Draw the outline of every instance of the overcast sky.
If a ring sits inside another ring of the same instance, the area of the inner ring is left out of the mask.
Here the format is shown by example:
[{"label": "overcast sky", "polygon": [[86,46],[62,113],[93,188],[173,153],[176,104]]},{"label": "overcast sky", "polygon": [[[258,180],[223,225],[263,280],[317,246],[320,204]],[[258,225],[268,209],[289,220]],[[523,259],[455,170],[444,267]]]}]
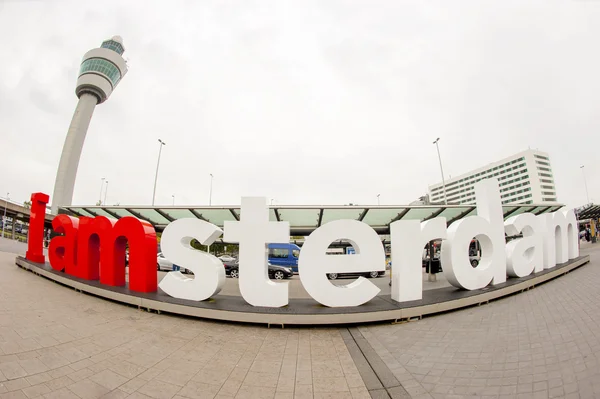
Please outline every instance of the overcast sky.
[{"label": "overcast sky", "polygon": [[107,203],[150,205],[160,138],[165,141],[159,173],[156,204],[170,205],[174,194],[176,204],[205,205],[209,199],[210,172],[214,175],[212,204],[239,204],[240,196],[264,196],[279,204],[376,204],[379,193],[383,204],[406,204],[426,193],[428,185],[441,181],[434,139],[439,136],[445,176],[455,176],[531,147],[550,153],[559,201],[573,207],[587,202],[581,165],[585,165],[590,199],[600,202],[599,150],[600,146],[600,2],[588,1],[341,1],[99,1],[30,1],[0,0],[0,31],[3,57],[0,63],[0,130],[1,144],[0,195],[24,202],[35,190],[52,194],[56,171],[68,127],[78,100],[74,92],[82,54],[114,35],[123,36],[129,71],[107,102],[96,107],[80,161],[73,204],[93,204],[99,199],[102,176],[109,181]]}]

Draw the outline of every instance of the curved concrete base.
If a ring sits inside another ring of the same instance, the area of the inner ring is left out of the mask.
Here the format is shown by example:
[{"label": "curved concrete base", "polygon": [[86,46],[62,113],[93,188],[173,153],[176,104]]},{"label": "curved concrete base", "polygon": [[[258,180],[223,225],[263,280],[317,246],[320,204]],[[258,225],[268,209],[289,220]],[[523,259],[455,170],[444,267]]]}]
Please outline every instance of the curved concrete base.
[{"label": "curved concrete base", "polygon": [[155,293],[146,294],[129,291],[126,287],[113,287],[102,285],[98,282],[79,279],[54,270],[48,265],[33,263],[20,256],[16,258],[16,264],[20,267],[74,289],[101,297],[150,310],[203,318],[239,322],[284,325],[314,325],[347,324],[383,321],[398,321],[410,319],[484,303],[518,292],[522,292],[566,273],[589,262],[589,255],[585,255],[566,263],[530,276],[518,279],[510,279],[505,283],[475,291],[465,291],[450,287],[423,291],[423,300],[399,303],[391,299],[389,295],[378,296],[366,304],[357,307],[345,308],[328,308],[311,299],[291,299],[288,306],[281,308],[254,307],[246,303],[242,297],[219,295],[206,301],[197,302],[172,298],[160,290]]}]

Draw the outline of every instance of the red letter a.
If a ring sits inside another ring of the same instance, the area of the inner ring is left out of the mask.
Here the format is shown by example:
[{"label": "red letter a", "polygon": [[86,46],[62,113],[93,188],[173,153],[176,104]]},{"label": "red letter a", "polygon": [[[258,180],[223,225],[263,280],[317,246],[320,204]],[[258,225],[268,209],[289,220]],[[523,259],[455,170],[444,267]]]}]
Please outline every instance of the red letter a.
[{"label": "red letter a", "polygon": [[54,270],[60,271],[65,270],[66,274],[75,275],[76,266],[77,232],[78,234],[79,219],[63,214],[56,216],[52,222],[53,229],[58,233],[65,235],[55,237],[51,240],[48,251],[50,264]]}]

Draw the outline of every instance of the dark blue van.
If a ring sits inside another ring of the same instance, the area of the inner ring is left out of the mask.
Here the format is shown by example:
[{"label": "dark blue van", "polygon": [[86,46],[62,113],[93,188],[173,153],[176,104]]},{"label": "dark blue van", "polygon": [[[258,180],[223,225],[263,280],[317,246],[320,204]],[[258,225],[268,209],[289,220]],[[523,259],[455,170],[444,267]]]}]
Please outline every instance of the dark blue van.
[{"label": "dark blue van", "polygon": [[269,243],[268,246],[268,261],[273,265],[291,267],[294,273],[298,273],[298,259],[300,251],[300,247],[298,245],[289,243]]}]

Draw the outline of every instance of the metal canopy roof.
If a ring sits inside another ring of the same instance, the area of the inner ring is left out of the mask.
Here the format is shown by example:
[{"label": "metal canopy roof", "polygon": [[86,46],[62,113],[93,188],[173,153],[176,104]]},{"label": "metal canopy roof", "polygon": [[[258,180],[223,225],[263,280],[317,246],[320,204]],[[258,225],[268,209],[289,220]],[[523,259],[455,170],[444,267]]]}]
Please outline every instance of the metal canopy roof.
[{"label": "metal canopy roof", "polygon": [[[351,219],[362,221],[368,224],[380,234],[389,234],[389,224],[398,220],[418,220],[423,221],[437,217],[446,217],[448,225],[464,217],[477,214],[475,205],[445,205],[383,206],[281,206],[270,206],[270,221],[288,221],[290,225],[290,235],[295,236],[308,235],[321,225],[334,220]],[[146,206],[69,206],[61,208],[78,216],[92,217],[101,216],[118,219],[125,216],[131,216],[148,221],[160,232],[168,223],[181,218],[196,218],[208,221],[222,228],[225,221],[234,221],[239,220],[240,206],[193,206],[189,207],[177,206],[158,207]],[[505,218],[522,213],[530,212],[537,215],[549,212],[553,212],[563,207],[563,204],[507,204],[502,206]]]},{"label": "metal canopy roof", "polygon": [[582,208],[578,209],[577,214],[577,218],[578,220],[589,219],[595,219],[600,218],[600,205],[590,204],[590,205],[584,208]]}]

